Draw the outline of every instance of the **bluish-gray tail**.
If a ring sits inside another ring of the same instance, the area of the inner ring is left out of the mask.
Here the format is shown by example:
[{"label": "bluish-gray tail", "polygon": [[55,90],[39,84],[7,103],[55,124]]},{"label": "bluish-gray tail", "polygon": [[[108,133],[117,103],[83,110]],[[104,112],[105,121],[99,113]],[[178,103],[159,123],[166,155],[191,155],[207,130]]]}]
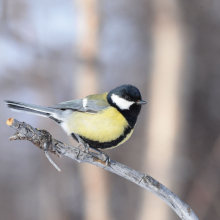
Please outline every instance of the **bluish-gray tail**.
[{"label": "bluish-gray tail", "polygon": [[45,107],[37,105],[24,103],[20,102],[5,100],[6,105],[12,110],[16,111],[20,111],[20,112],[24,111],[25,112],[34,114],[42,116],[51,118],[52,119],[58,123],[61,123],[62,121],[60,118],[62,111],[57,109],[54,109],[49,107]]}]

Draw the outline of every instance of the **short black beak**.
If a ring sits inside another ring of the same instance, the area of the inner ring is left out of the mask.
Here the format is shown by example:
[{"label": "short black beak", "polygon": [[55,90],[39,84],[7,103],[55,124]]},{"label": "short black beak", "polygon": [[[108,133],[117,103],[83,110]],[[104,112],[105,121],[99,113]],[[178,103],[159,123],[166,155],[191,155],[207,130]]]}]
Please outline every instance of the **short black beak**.
[{"label": "short black beak", "polygon": [[143,100],[140,100],[136,102],[136,104],[140,105],[144,105],[148,103],[147,102]]}]

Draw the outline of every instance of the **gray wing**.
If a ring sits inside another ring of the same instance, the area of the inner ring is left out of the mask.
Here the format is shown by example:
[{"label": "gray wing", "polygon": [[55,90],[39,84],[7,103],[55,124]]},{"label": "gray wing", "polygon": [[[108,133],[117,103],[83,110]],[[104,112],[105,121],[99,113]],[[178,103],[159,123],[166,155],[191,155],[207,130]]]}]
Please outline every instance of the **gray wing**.
[{"label": "gray wing", "polygon": [[91,113],[97,113],[111,106],[104,100],[100,100],[88,99],[86,98],[84,99],[73,100],[69,101],[60,103],[51,107],[52,108],[56,109],[65,110],[69,109],[75,111]]}]

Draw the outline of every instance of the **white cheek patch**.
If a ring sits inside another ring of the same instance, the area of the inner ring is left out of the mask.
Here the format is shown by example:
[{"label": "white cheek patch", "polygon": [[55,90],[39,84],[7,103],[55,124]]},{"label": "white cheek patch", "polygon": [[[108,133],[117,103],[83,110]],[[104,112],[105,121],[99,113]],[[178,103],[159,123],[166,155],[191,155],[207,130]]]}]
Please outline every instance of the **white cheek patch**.
[{"label": "white cheek patch", "polygon": [[122,110],[129,110],[130,106],[135,103],[132,101],[128,101],[123,98],[119,97],[118,95],[112,94],[111,98],[113,102],[114,103]]}]

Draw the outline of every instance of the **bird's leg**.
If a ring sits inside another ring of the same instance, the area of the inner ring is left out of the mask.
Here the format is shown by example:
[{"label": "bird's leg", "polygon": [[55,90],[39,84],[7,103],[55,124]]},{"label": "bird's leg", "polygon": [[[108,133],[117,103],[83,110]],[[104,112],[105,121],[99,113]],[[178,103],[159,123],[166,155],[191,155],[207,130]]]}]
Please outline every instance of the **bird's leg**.
[{"label": "bird's leg", "polygon": [[74,133],[74,135],[76,138],[79,144],[75,147],[80,148],[81,146],[85,149],[83,149],[87,154],[89,151],[89,145],[82,140],[78,135]]},{"label": "bird's leg", "polygon": [[110,160],[109,156],[100,150],[93,148],[89,147],[89,145],[81,139],[78,135],[74,133],[74,135],[72,132],[72,136],[75,140],[76,138],[79,144],[76,147],[80,148],[81,146],[83,147],[85,152],[88,153],[90,149],[94,151],[100,155],[101,155],[101,160],[107,163],[106,164],[107,166],[110,162]]}]

